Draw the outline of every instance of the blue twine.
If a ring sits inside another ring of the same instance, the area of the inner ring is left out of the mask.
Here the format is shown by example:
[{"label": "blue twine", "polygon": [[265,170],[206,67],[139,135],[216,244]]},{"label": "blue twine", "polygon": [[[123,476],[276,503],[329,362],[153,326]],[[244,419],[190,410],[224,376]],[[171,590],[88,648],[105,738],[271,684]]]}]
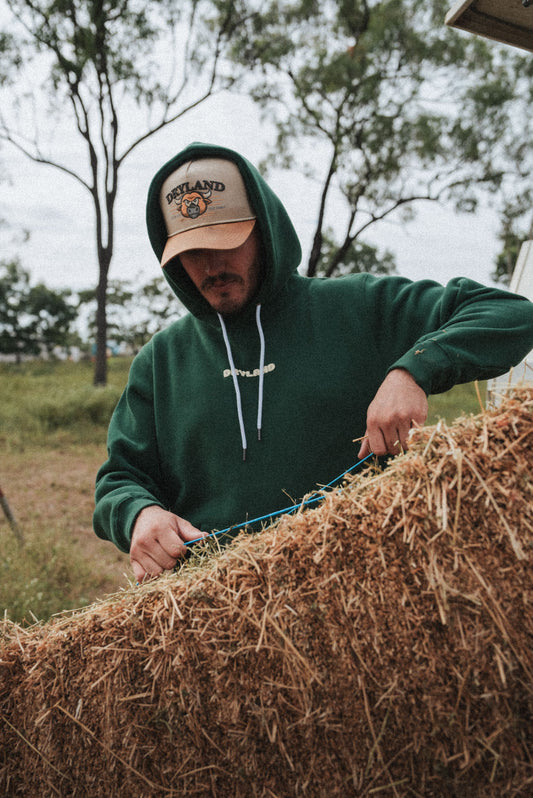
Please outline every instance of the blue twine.
[{"label": "blue twine", "polygon": [[307,499],[284,509],[235,525],[231,526],[219,531],[215,531],[203,537],[190,541],[184,543],[185,546],[189,546],[199,542],[204,541],[211,537],[215,537],[233,531],[286,514],[293,512],[298,509],[302,508],[321,500],[325,496],[324,491],[334,486],[348,474],[356,469],[374,454],[371,453],[356,463],[323,487],[321,491],[313,494]]}]

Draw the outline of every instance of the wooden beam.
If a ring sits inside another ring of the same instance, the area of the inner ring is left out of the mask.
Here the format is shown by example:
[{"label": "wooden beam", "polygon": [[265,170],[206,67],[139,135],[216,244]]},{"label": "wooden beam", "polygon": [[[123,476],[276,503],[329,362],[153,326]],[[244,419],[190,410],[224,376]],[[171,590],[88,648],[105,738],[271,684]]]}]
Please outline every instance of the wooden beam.
[{"label": "wooden beam", "polygon": [[533,52],[533,2],[526,0],[526,6],[522,0],[461,0],[447,14],[445,20],[446,25],[467,31],[488,38]]}]

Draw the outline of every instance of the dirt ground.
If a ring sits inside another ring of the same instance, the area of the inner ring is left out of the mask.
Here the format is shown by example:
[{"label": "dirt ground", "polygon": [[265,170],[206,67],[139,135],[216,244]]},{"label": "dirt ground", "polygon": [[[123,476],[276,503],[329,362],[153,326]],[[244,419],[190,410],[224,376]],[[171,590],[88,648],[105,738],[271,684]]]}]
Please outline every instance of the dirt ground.
[{"label": "dirt ground", "polygon": [[[3,453],[0,468],[0,484],[14,516],[23,533],[25,529],[34,533],[42,525],[43,529],[57,528],[61,530],[62,539],[79,548],[81,556],[93,563],[100,573],[103,594],[109,594],[127,585],[127,578],[130,573],[129,558],[110,543],[98,539],[92,530],[93,496],[95,475],[106,456],[105,447],[95,445],[88,447],[70,447],[54,450],[42,450]],[[0,510],[0,537],[11,532],[4,513]]]}]

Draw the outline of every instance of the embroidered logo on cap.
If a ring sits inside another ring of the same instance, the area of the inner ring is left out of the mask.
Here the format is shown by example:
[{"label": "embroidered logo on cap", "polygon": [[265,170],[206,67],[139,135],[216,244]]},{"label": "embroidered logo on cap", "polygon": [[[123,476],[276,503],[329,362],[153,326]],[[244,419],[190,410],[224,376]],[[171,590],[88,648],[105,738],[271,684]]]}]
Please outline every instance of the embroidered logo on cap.
[{"label": "embroidered logo on cap", "polygon": [[168,238],[161,261],[163,266],[174,257],[184,251],[197,248],[230,249],[240,246],[250,234],[255,222],[256,216],[250,205],[242,177],[236,164],[225,159],[201,158],[183,164],[166,178],[161,187],[160,206],[166,224]]},{"label": "embroidered logo on cap", "polygon": [[175,201],[182,215],[193,219],[197,218],[204,213],[211,201],[209,198],[210,194],[201,194],[197,191],[192,193],[184,194],[181,199],[181,201]]},{"label": "embroidered logo on cap", "polygon": [[198,181],[191,187],[188,181],[174,188],[166,194],[166,199],[168,204],[174,202],[177,208],[183,217],[191,219],[196,219],[206,212],[208,206],[212,202],[211,198],[213,191],[224,192],[226,187],[225,184],[219,181],[211,180]]}]

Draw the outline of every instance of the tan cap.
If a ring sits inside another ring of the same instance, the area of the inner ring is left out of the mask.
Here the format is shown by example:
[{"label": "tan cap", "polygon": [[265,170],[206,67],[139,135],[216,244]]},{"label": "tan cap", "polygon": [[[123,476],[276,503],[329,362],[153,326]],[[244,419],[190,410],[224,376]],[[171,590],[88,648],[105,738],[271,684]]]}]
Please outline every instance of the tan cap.
[{"label": "tan cap", "polygon": [[236,165],[227,159],[204,158],[183,164],[166,178],[161,188],[160,203],[167,230],[168,238],[160,263],[163,267],[174,257],[185,251],[193,249],[231,249],[241,246],[249,236],[254,226],[256,217],[249,203],[242,177]]}]

